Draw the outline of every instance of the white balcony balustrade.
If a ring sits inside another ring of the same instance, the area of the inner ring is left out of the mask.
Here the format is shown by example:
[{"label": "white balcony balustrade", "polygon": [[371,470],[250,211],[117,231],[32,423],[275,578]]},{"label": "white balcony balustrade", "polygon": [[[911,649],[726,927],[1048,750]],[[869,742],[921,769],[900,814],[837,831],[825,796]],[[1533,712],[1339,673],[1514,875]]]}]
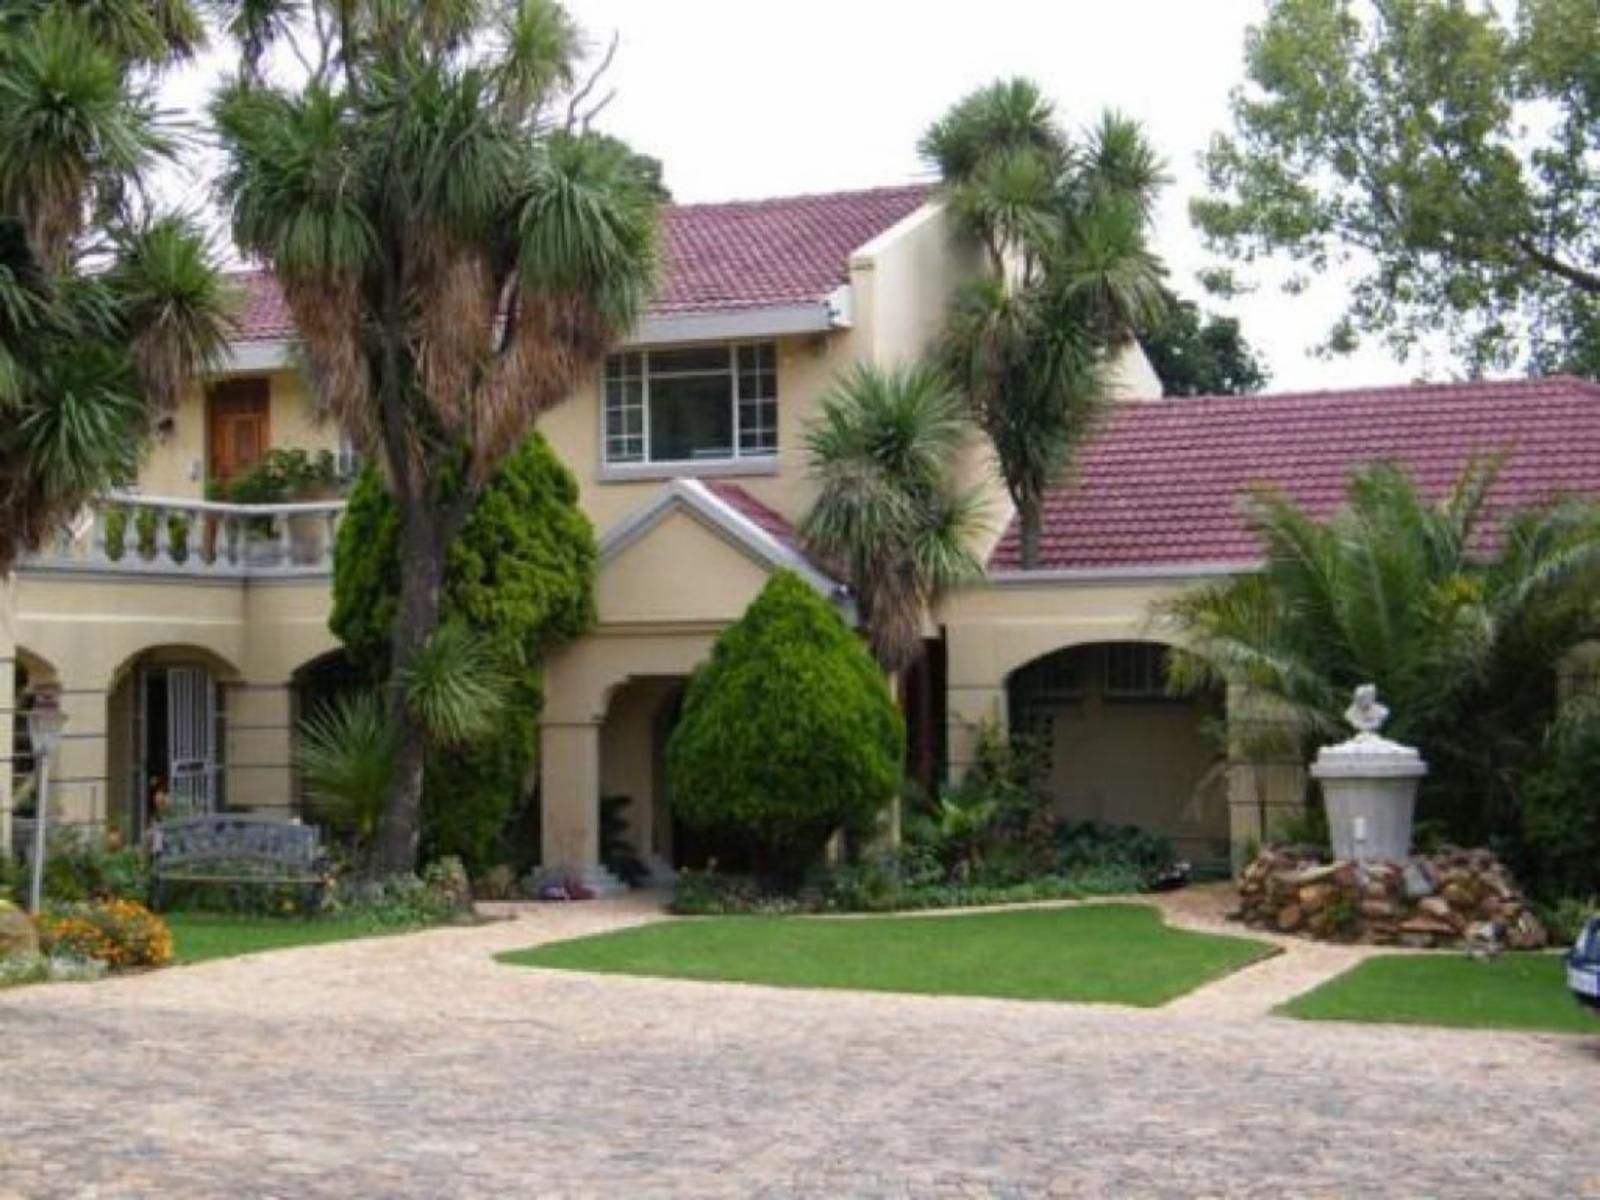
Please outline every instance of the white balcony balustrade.
[{"label": "white balcony balustrade", "polygon": [[331,573],[338,526],[347,504],[342,500],[256,505],[154,496],[116,494],[97,499],[48,546],[26,560],[24,566],[38,569],[199,576],[324,576]]}]

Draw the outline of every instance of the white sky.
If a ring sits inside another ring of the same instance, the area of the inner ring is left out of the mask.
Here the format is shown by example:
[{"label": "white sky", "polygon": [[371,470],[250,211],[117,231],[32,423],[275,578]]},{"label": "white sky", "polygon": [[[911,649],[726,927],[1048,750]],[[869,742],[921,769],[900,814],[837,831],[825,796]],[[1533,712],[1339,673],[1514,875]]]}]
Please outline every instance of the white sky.
[{"label": "white sky", "polygon": [[[1158,216],[1157,240],[1179,292],[1240,317],[1247,337],[1270,362],[1273,389],[1340,387],[1444,375],[1449,364],[1397,363],[1376,345],[1331,363],[1307,355],[1339,309],[1338,281],[1323,281],[1309,293],[1289,298],[1269,287],[1224,306],[1203,297],[1194,273],[1210,260],[1188,220],[1186,203],[1203,185],[1196,160],[1212,133],[1227,126],[1227,93],[1241,76],[1244,30],[1261,15],[1262,0],[863,0],[567,0],[568,7],[596,44],[621,36],[609,82],[618,94],[598,124],[664,162],[667,183],[679,201],[728,199],[876,185],[928,177],[914,149],[925,127],[963,94],[999,76],[1023,74],[1038,81],[1071,125],[1088,124],[1103,107],[1115,107],[1143,121],[1174,178]],[[165,87],[169,104],[201,106],[228,52],[220,51]],[[210,165],[201,154],[162,190],[199,202],[206,196]]]}]

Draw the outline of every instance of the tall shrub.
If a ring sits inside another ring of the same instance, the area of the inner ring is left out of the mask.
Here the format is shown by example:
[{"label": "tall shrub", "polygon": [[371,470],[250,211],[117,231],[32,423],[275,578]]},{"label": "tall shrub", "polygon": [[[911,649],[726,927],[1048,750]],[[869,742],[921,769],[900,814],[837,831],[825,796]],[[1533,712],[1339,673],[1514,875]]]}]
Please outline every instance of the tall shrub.
[{"label": "tall shrub", "polygon": [[1589,699],[1575,703],[1551,727],[1540,763],[1522,781],[1515,852],[1520,877],[1546,899],[1600,896],[1600,800],[1595,795],[1594,782],[1600,775],[1600,703]]},{"label": "tall shrub", "polygon": [[[460,745],[439,748],[432,756],[425,776],[423,841],[425,856],[459,855],[471,870],[481,870],[498,851],[497,838],[524,791],[534,762],[537,718],[544,700],[538,667],[549,649],[587,630],[594,620],[593,590],[597,551],[592,526],[579,507],[577,482],[537,433],[525,441],[493,478],[448,553],[441,604],[444,622],[466,626],[497,650],[514,676],[510,699],[490,732]],[[356,484],[339,534],[331,628],[379,683],[389,665],[388,638],[400,594],[399,512],[377,471],[368,469]]]},{"label": "tall shrub", "polygon": [[689,687],[681,720],[668,745],[668,772],[675,815],[691,827],[744,852],[755,871],[777,885],[793,884],[837,830],[864,833],[894,795],[903,753],[904,727],[883,676],[864,645],[826,602],[794,573],[776,573],[741,619],[720,636],[709,661],[696,672]]}]

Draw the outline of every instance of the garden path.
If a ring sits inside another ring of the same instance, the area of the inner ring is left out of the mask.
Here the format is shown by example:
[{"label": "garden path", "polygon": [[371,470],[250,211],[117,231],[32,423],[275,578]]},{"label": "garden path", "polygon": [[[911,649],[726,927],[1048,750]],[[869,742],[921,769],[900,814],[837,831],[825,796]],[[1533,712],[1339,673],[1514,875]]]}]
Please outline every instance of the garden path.
[{"label": "garden path", "polygon": [[1216,1020],[1245,1021],[1263,1019],[1284,1003],[1344,973],[1367,958],[1390,951],[1372,946],[1327,944],[1243,927],[1223,916],[1237,903],[1235,887],[1225,882],[1132,899],[1152,902],[1161,908],[1169,925],[1201,932],[1247,936],[1274,944],[1280,953],[1205,985],[1167,1005],[1164,1010],[1171,1014]]}]

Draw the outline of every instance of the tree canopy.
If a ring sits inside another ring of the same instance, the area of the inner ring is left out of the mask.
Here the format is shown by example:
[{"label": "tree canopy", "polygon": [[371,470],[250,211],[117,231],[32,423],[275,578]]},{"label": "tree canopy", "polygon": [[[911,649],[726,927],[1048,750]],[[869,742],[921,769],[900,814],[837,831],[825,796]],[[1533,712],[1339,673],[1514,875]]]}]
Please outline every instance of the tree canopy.
[{"label": "tree canopy", "polygon": [[[535,669],[549,649],[586,631],[594,620],[593,587],[598,553],[592,526],[579,505],[577,481],[539,433],[534,433],[511,455],[492,478],[447,552],[442,599],[444,618],[461,622],[493,640],[518,668]],[[381,672],[389,668],[388,643],[398,605],[404,566],[400,548],[398,505],[377,470],[368,466],[357,479],[339,530],[330,627],[358,660]]]},{"label": "tree canopy", "polygon": [[[1450,0],[1271,0],[1265,20],[1249,32],[1245,49],[1245,83],[1233,96],[1233,130],[1215,137],[1206,158],[1211,194],[1192,202],[1192,216],[1214,247],[1244,266],[1280,253],[1299,265],[1289,287],[1334,270],[1353,277],[1348,308],[1324,344],[1346,350],[1363,334],[1379,335],[1402,354],[1430,335],[1447,338],[1470,371],[1524,361],[1533,368],[1600,372],[1600,222],[1600,176],[1593,167],[1600,125],[1600,8],[1590,0],[1519,0],[1515,7]],[[1226,289],[1240,282],[1226,269],[1213,280]]]},{"label": "tree canopy", "polygon": [[1037,559],[1042,497],[1063,475],[1109,397],[1107,365],[1137,331],[1159,320],[1164,302],[1164,267],[1147,245],[1151,210],[1166,176],[1137,123],[1109,112],[1080,136],[1067,131],[1035,83],[1016,79],[998,81],[965,97],[929,129],[921,142],[922,155],[940,171],[941,190],[958,229],[981,245],[988,270],[957,294],[944,340],[944,362],[993,448],[1020,521],[1022,564],[1031,567]]},{"label": "tree canopy", "polygon": [[153,428],[174,408],[181,386],[204,371],[224,349],[230,305],[211,247],[190,218],[153,207],[143,188],[152,167],[182,151],[184,133],[153,106],[152,87],[166,69],[188,60],[204,42],[204,25],[188,3],[110,0],[106,3],[17,3],[0,11],[0,574],[97,492],[132,479]]},{"label": "tree canopy", "polygon": [[979,495],[958,488],[954,468],[973,431],[957,395],[939,372],[925,365],[891,370],[863,364],[834,382],[806,436],[810,468],[819,485],[818,495],[800,530],[811,553],[848,582],[874,655],[885,671],[898,671],[912,664],[922,645],[923,622],[934,597],[946,587],[981,574],[982,566],[970,549],[984,520]]},{"label": "tree canopy", "polygon": [[1195,589],[1161,608],[1194,652],[1169,659],[1179,685],[1242,683],[1269,697],[1312,746],[1348,735],[1342,716],[1356,686],[1374,682],[1393,715],[1385,734],[1419,747],[1431,767],[1423,792],[1422,815],[1445,820],[1450,835],[1472,845],[1509,828],[1516,804],[1515,773],[1535,758],[1557,709],[1559,667],[1564,656],[1600,631],[1594,595],[1600,576],[1600,509],[1573,500],[1497,515],[1493,534],[1488,504],[1499,466],[1488,459],[1470,465],[1447,496],[1430,503],[1403,471],[1388,465],[1371,466],[1351,477],[1346,506],[1330,519],[1320,521],[1275,491],[1256,494],[1250,516],[1267,554],[1263,570]]},{"label": "tree canopy", "polygon": [[1165,316],[1151,328],[1141,332],[1140,343],[1168,396],[1232,395],[1258,392],[1268,383],[1267,369],[1244,337],[1238,319],[1202,312],[1197,304],[1170,294]]}]

